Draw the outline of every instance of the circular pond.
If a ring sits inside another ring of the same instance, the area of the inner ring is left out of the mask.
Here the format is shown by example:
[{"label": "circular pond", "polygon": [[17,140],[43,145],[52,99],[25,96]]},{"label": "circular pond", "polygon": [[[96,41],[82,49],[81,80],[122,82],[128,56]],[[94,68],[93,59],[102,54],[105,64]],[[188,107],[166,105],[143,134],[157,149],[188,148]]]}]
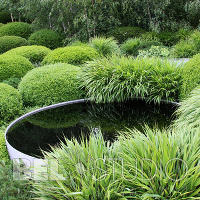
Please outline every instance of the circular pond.
[{"label": "circular pond", "polygon": [[96,104],[85,100],[81,100],[65,105],[54,106],[47,109],[40,110],[24,116],[17,120],[8,128],[6,138],[8,143],[15,149],[27,155],[42,158],[42,150],[50,151],[51,146],[59,145],[61,141],[65,142],[65,138],[70,139],[75,138],[79,141],[82,137],[87,138],[91,134],[98,134],[100,129],[104,138],[112,142],[116,139],[119,132],[127,129],[128,128],[135,128],[142,131],[145,124],[151,127],[156,127],[161,129],[170,125],[174,115],[173,114],[176,109],[177,105],[173,103],[166,103],[162,102],[160,105],[146,102],[142,100],[133,100],[122,103]]}]

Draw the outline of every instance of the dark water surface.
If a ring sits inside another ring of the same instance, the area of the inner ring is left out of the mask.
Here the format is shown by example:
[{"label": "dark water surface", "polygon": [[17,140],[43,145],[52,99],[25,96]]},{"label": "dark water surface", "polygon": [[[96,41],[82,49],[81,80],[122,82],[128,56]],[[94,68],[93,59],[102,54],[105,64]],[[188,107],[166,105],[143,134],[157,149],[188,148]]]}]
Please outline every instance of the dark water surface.
[{"label": "dark water surface", "polygon": [[70,139],[75,138],[79,140],[83,137],[87,138],[91,132],[95,133],[97,130],[101,129],[103,135],[106,140],[114,141],[116,138],[119,131],[125,130],[128,128],[136,128],[141,131],[143,130],[143,126],[147,125],[151,127],[163,128],[168,127],[173,119],[173,114],[177,107],[173,104],[162,103],[159,105],[150,104],[140,100],[133,100],[123,103],[97,104],[88,102],[69,105],[41,112],[25,119],[17,124],[9,130],[7,137],[8,141],[13,147],[22,152],[31,156],[42,157],[41,149],[48,151],[50,150],[50,145],[53,146],[57,145],[66,138]]}]

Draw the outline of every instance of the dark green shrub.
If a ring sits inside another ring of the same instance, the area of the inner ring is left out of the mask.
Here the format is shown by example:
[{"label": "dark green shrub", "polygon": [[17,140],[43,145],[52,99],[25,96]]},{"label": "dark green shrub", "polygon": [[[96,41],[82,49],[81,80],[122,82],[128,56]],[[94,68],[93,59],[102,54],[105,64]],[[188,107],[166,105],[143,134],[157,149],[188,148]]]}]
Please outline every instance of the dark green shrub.
[{"label": "dark green shrub", "polygon": [[60,35],[56,32],[52,30],[45,29],[41,29],[43,30],[40,30],[32,34],[31,35],[28,40],[31,45],[38,45],[45,46],[51,49],[54,49],[59,47],[62,46],[62,39]]},{"label": "dark green shrub", "polygon": [[24,76],[28,71],[34,68],[30,61],[29,61],[25,58],[21,56],[17,56],[1,55],[0,58],[0,82],[7,80],[11,78],[20,78]]},{"label": "dark green shrub", "polygon": [[104,58],[96,60],[89,62],[85,67],[85,72],[83,75],[83,84],[86,89],[87,97],[94,101],[99,102],[116,102],[114,101],[122,102],[131,98],[140,97],[144,98],[148,101],[160,102],[162,100],[176,101],[178,99],[180,83],[180,75],[179,68],[174,64],[165,60],[153,58],[152,59],[148,58],[143,59],[137,58],[138,59],[115,56],[109,58]]},{"label": "dark green shrub", "polygon": [[10,13],[3,11],[1,11],[0,14],[0,23],[7,24],[5,23],[11,22],[11,17]]},{"label": "dark green shrub", "polygon": [[129,39],[122,44],[121,47],[122,53],[127,54],[125,55],[137,56],[139,54],[139,50],[147,50],[151,48],[151,46],[160,45],[160,43],[156,41],[144,40],[143,40],[139,38],[135,38],[133,39]]},{"label": "dark green shrub", "polygon": [[11,120],[14,119],[15,116],[19,114],[22,109],[22,100],[21,96],[18,91],[14,88],[6,84],[2,83],[0,83],[0,119],[2,119],[5,121]]},{"label": "dark green shrub", "polygon": [[28,38],[32,32],[32,29],[30,24],[22,22],[13,22],[9,23],[4,25],[5,26],[0,27],[0,36],[17,36],[28,39]]},{"label": "dark green shrub", "polygon": [[34,46],[26,46],[20,47],[13,49],[9,50],[11,51],[6,52],[5,56],[6,55],[11,55],[9,56],[16,55],[22,56],[26,58],[31,62],[34,63],[38,63],[42,62],[42,61],[44,58],[46,56],[52,51],[46,47],[42,46],[32,45]]},{"label": "dark green shrub", "polygon": [[60,48],[56,49],[47,55],[44,59],[42,63],[43,64],[63,63],[67,63],[72,64],[79,65],[96,58],[99,56],[98,52],[93,48],[92,47],[82,46],[67,46],[69,47]]},{"label": "dark green shrub", "polygon": [[17,89],[19,84],[21,80],[21,78],[17,78],[13,77],[15,78],[9,78],[3,81],[2,82],[11,86]]},{"label": "dark green shrub", "polygon": [[66,64],[56,64],[54,65],[50,65],[38,68],[31,71],[24,77],[19,85],[19,90],[23,98],[25,104],[29,106],[41,106],[53,104],[57,103],[71,100],[80,99],[83,93],[79,88],[80,82],[78,77],[81,72],[80,68],[72,65]]},{"label": "dark green shrub", "polygon": [[111,55],[115,53],[119,54],[120,52],[119,45],[118,47],[117,41],[112,38],[96,37],[97,38],[92,38],[90,41],[90,46],[91,46],[97,50],[99,54],[103,56],[107,56]]},{"label": "dark green shrub", "polygon": [[196,31],[185,40],[181,40],[180,42],[175,45],[173,51],[174,57],[182,58],[186,58],[191,57],[199,53],[200,53],[200,32],[198,31]]},{"label": "dark green shrub", "polygon": [[0,54],[1,54],[9,50],[17,47],[24,46],[28,45],[28,43],[26,39],[16,36],[2,36],[4,37],[0,37]]},{"label": "dark green shrub", "polygon": [[177,40],[177,36],[175,32],[162,32],[158,34],[157,33],[157,38],[158,36],[159,40],[163,45],[168,46],[172,46],[176,44],[179,40],[178,38]]},{"label": "dark green shrub", "polygon": [[114,29],[108,33],[106,34],[110,37],[113,37],[121,43],[130,38],[138,37],[142,35],[144,32],[145,34],[145,30],[142,29],[138,27],[118,27]]},{"label": "dark green shrub", "polygon": [[188,96],[190,92],[200,84],[200,54],[198,54],[196,55],[184,65],[182,72],[182,81],[181,94],[180,98],[182,99]]}]

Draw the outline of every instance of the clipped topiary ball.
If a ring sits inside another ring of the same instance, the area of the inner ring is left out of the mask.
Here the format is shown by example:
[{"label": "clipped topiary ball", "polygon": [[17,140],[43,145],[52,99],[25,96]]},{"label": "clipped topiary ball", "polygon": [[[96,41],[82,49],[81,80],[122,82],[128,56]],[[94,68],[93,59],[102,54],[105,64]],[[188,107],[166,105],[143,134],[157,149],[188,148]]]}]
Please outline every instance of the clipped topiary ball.
[{"label": "clipped topiary ball", "polygon": [[15,116],[19,114],[22,109],[22,100],[21,96],[18,91],[18,90],[6,84],[2,83],[0,83],[0,119],[2,119],[5,121],[9,120],[14,119]]},{"label": "clipped topiary ball", "polygon": [[183,99],[188,96],[193,89],[197,87],[200,83],[200,54],[198,54],[196,55],[184,65],[182,72],[182,84],[180,98]]},{"label": "clipped topiary ball", "polygon": [[47,29],[43,29],[41,30],[40,30],[34,33],[30,36],[28,40],[31,45],[40,45],[45,46],[51,49],[54,49],[59,47],[62,46],[62,39],[60,35],[56,32],[52,30]]},{"label": "clipped topiary ball", "polygon": [[0,27],[0,36],[17,36],[22,37],[28,39],[28,38],[32,32],[32,29],[30,24],[22,22],[12,22],[10,23],[3,25],[5,26]]},{"label": "clipped topiary ball", "polygon": [[90,61],[100,56],[99,55],[97,51],[94,48],[85,46],[67,46],[69,47],[60,48],[56,49],[49,54],[45,57],[42,63],[43,64],[61,63],[67,63],[71,64],[78,65],[85,63],[86,61]]},{"label": "clipped topiary ball", "polygon": [[12,21],[11,18],[11,17],[10,13],[3,11],[1,11],[0,14],[0,23],[4,23],[5,24]]},{"label": "clipped topiary ball", "polygon": [[82,91],[80,88],[80,84],[79,77],[81,70],[79,67],[67,64],[63,64],[59,63],[61,64],[49,65],[34,69],[31,71],[24,77],[19,85],[19,90],[23,98],[24,102],[27,106],[40,106],[49,105],[61,102],[78,99],[82,98]]},{"label": "clipped topiary ball", "polygon": [[28,45],[28,44],[27,40],[21,37],[15,36],[2,36],[4,37],[0,37],[0,54],[1,54],[9,50],[17,47],[24,46]]},{"label": "clipped topiary ball", "polygon": [[34,46],[24,46],[13,49],[12,49],[4,54],[4,55],[8,55],[12,56],[13,55],[17,55],[22,56],[26,58],[31,62],[34,63],[38,63],[43,62],[41,61],[45,58],[44,57],[48,55],[51,51],[49,48],[42,46],[32,45]]},{"label": "clipped topiary ball", "polygon": [[34,68],[34,67],[29,60],[21,56],[13,56],[1,55],[0,58],[0,82],[7,80],[11,78],[20,78],[24,76],[28,71]]}]

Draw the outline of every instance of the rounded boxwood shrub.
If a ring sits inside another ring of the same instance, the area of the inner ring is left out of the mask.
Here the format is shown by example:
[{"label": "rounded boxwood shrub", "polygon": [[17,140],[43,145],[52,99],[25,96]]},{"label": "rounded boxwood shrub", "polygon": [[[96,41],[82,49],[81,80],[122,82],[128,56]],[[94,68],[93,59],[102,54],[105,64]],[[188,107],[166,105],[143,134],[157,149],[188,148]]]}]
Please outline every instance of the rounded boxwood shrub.
[{"label": "rounded boxwood shrub", "polygon": [[40,30],[32,34],[31,35],[28,40],[31,45],[40,45],[45,46],[51,49],[54,49],[61,46],[62,44],[62,39],[60,35],[56,32],[52,30],[45,29],[41,29],[43,30]]},{"label": "rounded boxwood shrub", "polygon": [[23,98],[25,104],[29,106],[41,106],[48,105],[71,100],[80,99],[82,96],[82,91],[83,90],[79,89],[80,85],[79,77],[81,70],[79,67],[67,64],[57,64],[53,65],[44,66],[39,68],[36,68],[31,71],[24,77],[19,85],[19,90]]},{"label": "rounded boxwood shrub", "polygon": [[48,55],[51,51],[49,48],[42,46],[32,45],[34,46],[24,46],[12,49],[4,54],[7,55],[17,55],[22,56],[26,58],[31,62],[34,63],[38,63],[43,62],[41,61],[45,58],[44,57]]},{"label": "rounded boxwood shrub", "polygon": [[22,109],[22,99],[20,94],[17,89],[13,88],[13,87],[3,83],[0,83],[0,119],[2,119],[5,121],[11,120],[12,119],[17,115],[19,114]]},{"label": "rounded boxwood shrub", "polygon": [[11,17],[10,13],[3,11],[1,11],[0,14],[0,23],[7,24],[5,23],[11,22]]},{"label": "rounded boxwood shrub", "polygon": [[17,47],[24,46],[28,45],[28,44],[27,40],[21,37],[15,36],[2,36],[4,37],[0,37],[0,54],[1,54],[9,50]]},{"label": "rounded boxwood shrub", "polygon": [[44,59],[42,63],[43,64],[62,63],[66,63],[78,65],[85,63],[87,61],[89,61],[98,57],[99,55],[98,53],[94,48],[85,46],[67,46],[69,47],[60,48],[56,49],[47,55]]},{"label": "rounded boxwood shrub", "polygon": [[13,56],[1,55],[0,58],[0,82],[1,82],[8,79],[13,78],[20,78],[24,76],[28,71],[34,68],[34,67],[29,60],[21,56]]},{"label": "rounded boxwood shrub", "polygon": [[120,50],[116,40],[115,40],[112,38],[99,37],[95,37],[90,40],[90,46],[96,49],[100,55],[104,56],[108,56],[113,54],[116,53],[120,53]]},{"label": "rounded boxwood shrub", "polygon": [[182,70],[182,85],[181,90],[180,99],[182,99],[188,96],[190,92],[200,84],[200,54],[197,54],[190,60],[185,64]]},{"label": "rounded boxwood shrub", "polygon": [[28,39],[28,38],[32,32],[32,29],[30,24],[22,22],[12,22],[10,23],[3,25],[5,26],[0,27],[0,36],[17,36],[22,37]]},{"label": "rounded boxwood shrub", "polygon": [[118,27],[112,30],[108,33],[107,32],[107,36],[112,36],[121,43],[130,38],[138,37],[145,33],[146,31],[139,27]]}]

